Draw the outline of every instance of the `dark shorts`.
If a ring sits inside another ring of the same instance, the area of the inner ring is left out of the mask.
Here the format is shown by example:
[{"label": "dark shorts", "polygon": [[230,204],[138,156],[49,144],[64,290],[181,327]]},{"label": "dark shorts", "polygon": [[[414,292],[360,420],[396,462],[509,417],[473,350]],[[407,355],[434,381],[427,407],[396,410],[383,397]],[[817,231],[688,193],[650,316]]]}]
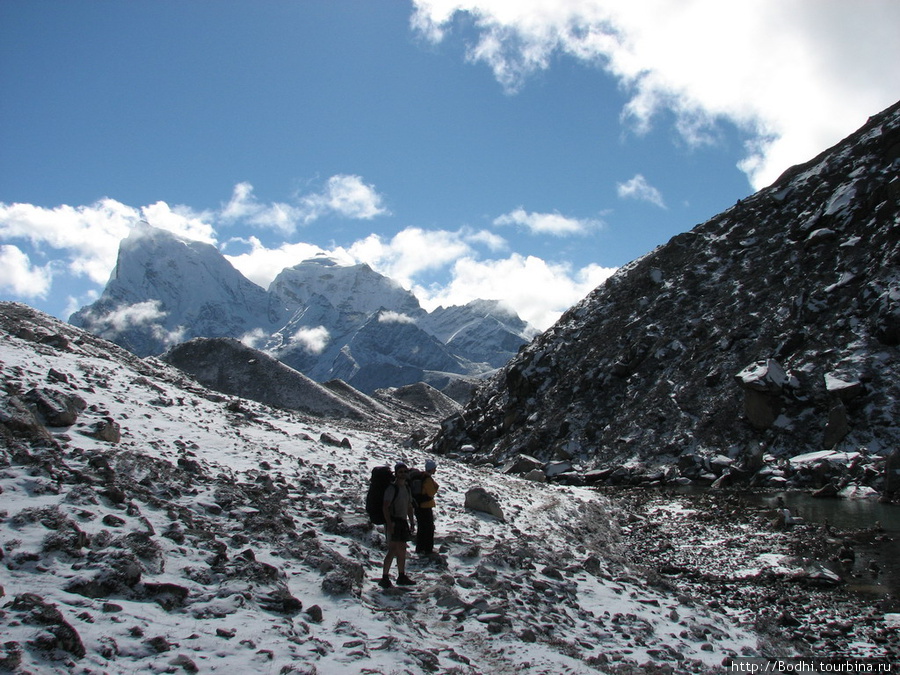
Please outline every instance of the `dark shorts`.
[{"label": "dark shorts", "polygon": [[391,541],[398,542],[407,542],[411,540],[411,534],[408,522],[404,519],[394,518],[392,519],[393,525],[393,529],[391,535]]}]

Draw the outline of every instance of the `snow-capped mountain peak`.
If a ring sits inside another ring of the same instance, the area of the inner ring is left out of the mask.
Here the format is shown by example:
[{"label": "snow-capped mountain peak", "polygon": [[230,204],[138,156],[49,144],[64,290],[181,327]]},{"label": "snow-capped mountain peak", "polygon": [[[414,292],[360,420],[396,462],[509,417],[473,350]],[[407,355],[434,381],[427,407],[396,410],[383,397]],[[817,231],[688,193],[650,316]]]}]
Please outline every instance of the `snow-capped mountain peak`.
[{"label": "snow-capped mountain peak", "polygon": [[[478,300],[463,307],[442,308],[430,316],[411,292],[366,264],[349,264],[321,254],[280,271],[267,291],[247,280],[210,244],[188,240],[144,224],[122,242],[116,268],[100,300],[74,313],[70,321],[115,342],[141,356],[159,354],[175,344],[197,337],[232,337],[262,349],[320,383],[341,376],[370,393],[380,387],[408,385],[422,380],[442,387],[457,380],[480,376],[504,364],[536,331],[498,303]],[[391,358],[385,359],[385,345],[390,345]]]}]

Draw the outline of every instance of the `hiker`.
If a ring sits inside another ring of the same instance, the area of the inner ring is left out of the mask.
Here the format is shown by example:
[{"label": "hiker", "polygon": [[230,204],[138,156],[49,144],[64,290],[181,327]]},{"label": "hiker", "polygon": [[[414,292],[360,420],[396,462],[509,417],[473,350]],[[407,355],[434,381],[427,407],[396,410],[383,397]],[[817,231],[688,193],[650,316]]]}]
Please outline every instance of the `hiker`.
[{"label": "hiker", "polygon": [[385,490],[382,507],[384,514],[388,550],[383,563],[383,575],[379,583],[384,589],[392,586],[389,574],[392,563],[396,557],[398,574],[397,581],[398,585],[414,585],[414,582],[406,574],[407,544],[415,527],[413,500],[407,480],[409,475],[409,468],[402,462],[398,462],[394,468],[394,482]]},{"label": "hiker", "polygon": [[425,471],[413,491],[416,502],[414,509],[417,523],[416,553],[423,555],[429,555],[433,553],[435,525],[434,527],[434,518],[435,496],[439,488],[433,477],[436,470],[436,461],[429,459],[425,464]]}]

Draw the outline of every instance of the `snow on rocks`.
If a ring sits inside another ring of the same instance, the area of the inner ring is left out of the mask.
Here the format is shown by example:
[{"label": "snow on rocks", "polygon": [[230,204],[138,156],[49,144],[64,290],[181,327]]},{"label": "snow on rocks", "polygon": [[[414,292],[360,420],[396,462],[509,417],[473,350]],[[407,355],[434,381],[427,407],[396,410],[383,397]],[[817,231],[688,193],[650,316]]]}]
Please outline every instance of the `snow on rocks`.
[{"label": "snow on rocks", "polygon": [[[702,672],[730,656],[756,653],[757,635],[719,612],[689,603],[650,583],[627,562],[608,501],[588,490],[535,483],[440,458],[436,555],[409,560],[416,587],[386,591],[375,584],[384,552],[383,535],[368,524],[362,505],[370,467],[400,459],[420,466],[428,455],[403,443],[409,430],[316,419],[211,392],[156,359],[142,359],[21,305],[0,305],[2,381],[0,431],[0,632],[4,637],[0,660],[4,667],[47,673],[214,672],[347,672],[365,668],[378,672],[532,673],[640,669],[649,662],[677,664],[680,670]],[[47,427],[19,395],[39,386],[83,399],[85,406],[70,426]],[[486,518],[465,507],[465,494],[473,487],[489,491],[502,505],[504,519]],[[119,426],[118,440],[81,433],[109,420]],[[702,643],[690,636],[695,625],[709,626]],[[347,443],[324,443],[323,433]]]}]

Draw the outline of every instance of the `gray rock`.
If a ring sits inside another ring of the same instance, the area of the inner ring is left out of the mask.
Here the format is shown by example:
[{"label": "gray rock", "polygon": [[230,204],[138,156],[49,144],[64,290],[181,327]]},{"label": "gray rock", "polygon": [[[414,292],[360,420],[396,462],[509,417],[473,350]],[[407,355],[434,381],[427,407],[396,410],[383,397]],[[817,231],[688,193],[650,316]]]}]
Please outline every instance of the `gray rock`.
[{"label": "gray rock", "polygon": [[500,505],[496,497],[480,486],[467,490],[465,497],[465,508],[491,515],[502,521],[505,519]]}]

